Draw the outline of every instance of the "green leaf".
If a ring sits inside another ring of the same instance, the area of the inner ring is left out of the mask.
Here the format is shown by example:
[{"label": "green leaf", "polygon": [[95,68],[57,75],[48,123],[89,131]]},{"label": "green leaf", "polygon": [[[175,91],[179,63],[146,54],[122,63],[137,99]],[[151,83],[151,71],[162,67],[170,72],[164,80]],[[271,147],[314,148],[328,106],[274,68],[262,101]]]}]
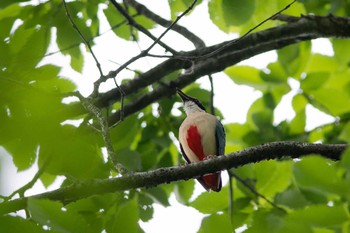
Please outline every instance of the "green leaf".
[{"label": "green leaf", "polygon": [[157,163],[159,157],[155,156],[155,151],[157,151],[156,145],[148,143],[144,143],[144,144],[138,146],[137,150],[140,151],[141,156],[142,160],[142,170],[148,170],[154,168]]},{"label": "green leaf", "polygon": [[341,195],[347,195],[349,189],[345,182],[339,177],[339,175],[334,166],[334,163],[327,160],[318,156],[309,156],[294,164],[293,172],[298,186],[304,189],[318,193],[322,195],[332,194]]},{"label": "green leaf", "polygon": [[[171,19],[174,20],[175,20],[178,15],[183,12],[186,11],[193,2],[192,0],[168,0],[171,12]],[[199,0],[194,7],[198,5],[203,1],[201,0]],[[188,12],[191,13],[191,12],[192,11]]]},{"label": "green leaf", "polygon": [[331,229],[320,228],[314,227],[313,229],[313,233],[332,233],[335,231]]},{"label": "green leaf", "polygon": [[310,58],[310,61],[307,67],[306,71],[307,73],[318,72],[325,72],[334,73],[338,71],[339,66],[335,58],[333,57],[328,56],[319,54],[312,54]]},{"label": "green leaf", "polygon": [[265,110],[267,111],[256,112],[252,114],[252,119],[255,125],[261,130],[267,129],[266,128],[266,126],[270,126],[272,124],[273,120],[273,112],[271,111]]},{"label": "green leaf", "polygon": [[301,80],[301,89],[306,92],[317,90],[321,88],[328,79],[329,79],[330,75],[328,72],[311,72],[313,73],[308,73],[305,78]]},{"label": "green leaf", "polygon": [[[59,48],[63,54],[69,54],[71,57],[74,56],[77,58],[77,54],[81,52],[80,51],[79,45],[84,42],[77,32],[72,25],[69,20],[66,13],[65,7],[58,7],[55,11],[55,16],[52,21],[53,25],[57,28],[57,37],[56,41]],[[69,12],[74,23],[79,30],[82,35],[88,40],[95,34],[92,30],[94,29],[89,27],[86,23],[87,19],[82,11],[82,8],[85,7],[83,2],[73,1],[75,2],[67,2],[66,4]],[[83,15],[80,18],[79,15]],[[92,46],[92,43],[89,44]]]},{"label": "green leaf", "polygon": [[272,197],[276,194],[283,191],[290,185],[292,178],[292,163],[288,161],[284,162],[268,161],[263,161],[255,165],[255,170],[257,179],[256,188],[258,192],[266,197]]},{"label": "green leaf", "polygon": [[126,148],[121,150],[116,151],[116,157],[117,161],[123,165],[130,171],[140,171],[142,167],[141,166],[141,158],[140,154],[136,151]]},{"label": "green leaf", "polygon": [[276,195],[274,203],[278,205],[283,205],[288,207],[292,209],[298,209],[303,208],[309,204],[309,203],[303,194],[297,188],[293,187],[290,188]]},{"label": "green leaf", "polygon": [[212,214],[227,208],[229,204],[228,201],[228,191],[227,187],[226,187],[221,190],[221,191],[216,193],[212,192],[211,193],[207,192],[205,192],[198,196],[195,200],[190,203],[190,205],[202,213],[207,214]]},{"label": "green leaf", "polygon": [[292,102],[292,106],[296,114],[296,115],[290,123],[290,134],[299,134],[304,132],[306,123],[306,112],[305,108],[308,103],[307,99],[302,95],[300,94],[294,96]]},{"label": "green leaf", "polygon": [[306,121],[306,113],[304,109],[303,111],[301,111],[297,112],[295,117],[294,117],[290,123],[290,132],[288,132],[292,135],[297,135],[302,133],[305,131]]},{"label": "green leaf", "polygon": [[30,220],[26,220],[20,217],[6,216],[0,216],[0,221],[1,231],[5,233],[6,232],[12,232],[31,233],[43,233],[47,232],[41,227],[37,225],[32,221]]},{"label": "green leaf", "polygon": [[139,227],[138,224],[139,217],[138,204],[137,197],[128,200],[125,200],[122,202],[117,206],[115,211],[109,220],[106,225],[106,229],[108,233],[113,232],[123,232],[134,233],[138,232]]},{"label": "green leaf", "polygon": [[196,182],[192,179],[185,182],[179,182],[175,183],[174,188],[174,193],[177,200],[179,202],[182,204],[187,205],[189,202],[190,198],[191,198],[194,191],[195,183]]},{"label": "green leaf", "polygon": [[80,129],[70,125],[64,125],[57,128],[46,129],[50,131],[50,133],[44,132],[42,142],[40,145],[40,149],[39,166],[48,158],[50,161],[45,171],[53,175],[69,175],[75,178],[82,179],[102,177],[107,177],[109,173],[108,165],[104,162],[101,149],[96,142],[98,140],[97,136],[91,130],[93,129]]},{"label": "green leaf", "polygon": [[117,126],[111,129],[110,132],[112,142],[114,142],[114,148],[116,151],[121,150],[127,148],[129,148],[136,137],[137,133],[137,131],[140,127],[138,123],[136,123],[137,121],[137,117],[134,113],[134,115],[130,116],[123,121]]},{"label": "green leaf", "polygon": [[145,190],[145,194],[149,196],[154,202],[163,205],[165,207],[170,206],[168,199],[168,195],[167,194],[164,190],[163,188],[159,187],[155,187],[153,188],[147,189]]},{"label": "green leaf", "polygon": [[135,17],[135,21],[139,24],[143,26],[144,28],[149,29],[153,29],[151,28],[155,27],[155,22],[150,19],[142,15],[137,15],[139,16]]},{"label": "green leaf", "polygon": [[346,123],[341,132],[339,136],[339,140],[340,139],[348,143],[350,143],[350,122],[349,122],[347,123]]},{"label": "green leaf", "polygon": [[309,42],[303,42],[296,44],[290,45],[281,49],[280,48],[277,52],[278,56],[278,59],[285,70],[286,74],[295,78],[299,79],[300,76],[302,72],[304,72],[305,68],[307,65],[310,57],[311,51],[311,43]]},{"label": "green leaf", "polygon": [[139,210],[139,215],[140,219],[144,222],[146,222],[152,219],[154,210],[153,205],[153,201],[149,196],[142,193],[140,193],[138,194]]},{"label": "green leaf", "polygon": [[52,184],[53,184],[56,179],[56,176],[54,175],[49,174],[44,172],[40,177],[40,181],[41,181],[45,188],[47,188]]},{"label": "green leaf", "polygon": [[[1,1],[0,6],[0,20],[6,19],[7,18],[11,19],[11,26],[13,22],[13,18],[17,18],[22,9],[20,5],[18,4],[11,4],[6,3],[7,1],[11,3],[15,3],[14,2],[13,0],[3,0],[5,1]],[[7,4],[10,6],[5,7],[1,7],[2,4]]]},{"label": "green leaf", "polygon": [[[251,199],[249,198],[243,197],[245,198],[237,198],[234,199],[232,216],[231,217],[231,223],[234,229],[240,227],[244,226],[250,215],[254,210],[253,211],[253,207],[251,204]],[[236,195],[238,190],[237,191],[235,188],[234,193],[235,198],[237,195]]]},{"label": "green leaf", "polygon": [[321,88],[313,90],[308,90],[307,94],[312,97],[310,101],[314,106],[327,113],[332,115],[337,116],[350,112],[350,105],[348,104],[350,97],[350,93],[348,89],[349,83],[348,85],[347,73],[340,73],[334,72],[325,82]]},{"label": "green leaf", "polygon": [[78,49],[72,49],[71,52],[71,63],[70,63],[72,68],[76,71],[80,73],[82,72],[84,63],[84,57],[81,51],[80,52],[80,48],[76,48]]},{"label": "green leaf", "polygon": [[350,171],[350,148],[347,148],[343,153],[341,159],[341,165],[346,169],[348,170],[346,171]]},{"label": "green leaf", "polygon": [[247,85],[252,87],[258,90],[265,90],[267,85],[265,81],[261,79],[260,74],[261,71],[255,68],[248,66],[232,66],[226,69],[225,68],[225,73],[236,83],[240,85]]},{"label": "green leaf", "polygon": [[226,24],[226,22],[223,15],[222,2],[224,0],[218,0],[214,1],[209,1],[208,6],[209,15],[211,20],[218,28],[224,32],[229,32],[229,28]]},{"label": "green leaf", "polygon": [[[31,77],[30,84],[23,83],[21,80],[14,80],[10,82],[5,79],[0,79],[0,90],[2,97],[0,101],[0,105],[5,107],[8,112],[4,117],[0,123],[0,128],[8,132],[5,137],[1,138],[2,145],[13,157],[13,161],[19,170],[23,170],[30,167],[35,160],[38,146],[49,137],[48,135],[54,134],[60,123],[60,118],[62,121],[62,109],[64,105],[61,102],[61,96],[52,93],[36,85],[42,81],[36,81],[35,77]],[[38,75],[47,68],[49,75],[54,75],[57,70],[51,66],[37,72]],[[47,77],[49,83],[54,81],[53,77]],[[38,77],[42,80],[45,78]],[[30,75],[27,76],[29,80]],[[8,74],[12,76],[13,74]]]},{"label": "green leaf", "polygon": [[200,229],[199,229],[198,233],[218,233],[216,232],[225,233],[231,233],[232,231],[230,221],[228,216],[226,215],[228,214],[213,214],[209,216],[204,218],[203,218]]},{"label": "green leaf", "polygon": [[[35,161],[36,157],[36,153],[37,147],[34,142],[30,139],[28,140],[22,141],[22,137],[17,138],[19,139],[10,140],[12,141],[6,143],[5,146],[6,150],[10,153],[13,158],[13,161],[19,172],[29,168]],[[17,145],[21,144],[21,146],[20,147]]]},{"label": "green leaf", "polygon": [[[103,11],[109,23],[111,28],[113,28],[113,31],[117,36],[126,40],[130,40],[132,39],[131,30],[129,26],[127,24],[125,19],[117,10],[113,5],[112,3],[108,4],[108,8],[104,9]],[[134,31],[135,35],[137,35],[137,33],[138,32]]]},{"label": "green leaf", "polygon": [[304,111],[306,106],[308,103],[307,99],[301,94],[298,94],[294,96],[292,102],[292,106],[295,112],[297,113],[301,111]]},{"label": "green leaf", "polygon": [[95,232],[100,232],[104,229],[106,222],[106,218],[109,219],[110,215],[110,211],[115,205],[117,203],[122,199],[122,193],[107,193],[109,194],[97,195],[82,199],[72,202],[65,206],[68,212],[72,212],[77,213],[85,219],[85,221],[89,223],[89,227]]},{"label": "green leaf", "polygon": [[286,223],[285,227],[278,232],[286,232],[284,231],[292,232],[289,230],[295,229],[294,227],[295,225],[304,226],[305,229],[310,229],[306,232],[311,232],[312,227],[330,227],[335,228],[336,226],[338,230],[342,229],[342,225],[350,220],[350,216],[346,206],[342,205],[333,206],[329,206],[323,205],[325,206],[310,206],[307,208],[295,211],[286,216]]},{"label": "green leaf", "polygon": [[278,232],[277,230],[283,226],[284,222],[283,218],[283,214],[280,213],[282,212],[273,211],[269,212],[263,209],[253,212],[252,218],[252,222],[251,223],[246,231],[244,231],[245,233],[266,232]]},{"label": "green leaf", "polygon": [[335,57],[336,58],[338,63],[341,64],[345,68],[347,67],[350,61],[350,49],[349,51],[350,45],[350,41],[342,39],[332,39],[332,43]]},{"label": "green leaf", "polygon": [[[11,38],[9,43],[8,66],[7,72],[12,72],[18,76],[17,79],[22,79],[22,81],[26,82],[32,78],[28,74],[28,70],[34,69],[42,58],[45,53],[49,43],[46,43],[47,36],[46,31],[42,28],[27,28],[23,25],[16,30],[14,34]],[[18,69],[19,66],[22,69]]]},{"label": "green leaf", "polygon": [[47,200],[43,200],[32,198],[28,198],[28,209],[31,214],[33,220],[38,223],[44,226],[45,225],[49,227],[53,230],[60,232],[70,232],[75,233],[82,232],[94,232],[90,228],[88,223],[80,216],[76,213],[69,211],[67,211],[64,209],[62,204],[54,201]]},{"label": "green leaf", "polygon": [[244,140],[244,136],[248,134],[252,129],[250,128],[248,124],[243,124],[234,123],[230,124],[226,124],[225,126],[226,132],[226,145],[227,151],[237,151],[244,148],[248,146]]},{"label": "green leaf", "polygon": [[283,67],[280,62],[274,62],[267,65],[268,72],[267,72],[263,70],[260,74],[261,78],[266,82],[277,83],[286,83],[288,79],[288,76],[285,71]]},{"label": "green leaf", "polygon": [[243,1],[237,0],[222,0],[223,17],[227,26],[235,26],[243,24],[251,18],[255,10],[255,0],[247,0]]},{"label": "green leaf", "polygon": [[1,9],[5,8],[10,5],[12,4],[15,5],[19,5],[17,4],[13,4],[15,3],[26,2],[30,0],[2,0],[0,3],[0,7]]}]

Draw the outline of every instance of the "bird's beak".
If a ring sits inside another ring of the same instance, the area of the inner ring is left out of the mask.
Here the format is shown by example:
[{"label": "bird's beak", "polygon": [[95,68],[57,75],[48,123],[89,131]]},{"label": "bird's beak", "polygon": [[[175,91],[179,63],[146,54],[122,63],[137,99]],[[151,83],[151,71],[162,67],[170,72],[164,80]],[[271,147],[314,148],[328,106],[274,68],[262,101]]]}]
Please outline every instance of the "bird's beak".
[{"label": "bird's beak", "polygon": [[180,89],[176,88],[176,90],[178,94],[181,98],[183,102],[190,100],[191,98],[182,92]]}]

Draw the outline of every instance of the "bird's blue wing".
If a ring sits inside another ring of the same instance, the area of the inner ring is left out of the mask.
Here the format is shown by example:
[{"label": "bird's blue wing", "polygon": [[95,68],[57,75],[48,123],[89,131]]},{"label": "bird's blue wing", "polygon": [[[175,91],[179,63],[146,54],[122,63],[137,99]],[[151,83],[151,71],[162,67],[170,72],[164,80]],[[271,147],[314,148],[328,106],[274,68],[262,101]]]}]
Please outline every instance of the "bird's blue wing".
[{"label": "bird's blue wing", "polygon": [[218,119],[216,126],[216,131],[215,136],[216,140],[217,152],[218,157],[220,155],[224,155],[225,153],[226,135],[225,130],[223,126],[219,120]]}]

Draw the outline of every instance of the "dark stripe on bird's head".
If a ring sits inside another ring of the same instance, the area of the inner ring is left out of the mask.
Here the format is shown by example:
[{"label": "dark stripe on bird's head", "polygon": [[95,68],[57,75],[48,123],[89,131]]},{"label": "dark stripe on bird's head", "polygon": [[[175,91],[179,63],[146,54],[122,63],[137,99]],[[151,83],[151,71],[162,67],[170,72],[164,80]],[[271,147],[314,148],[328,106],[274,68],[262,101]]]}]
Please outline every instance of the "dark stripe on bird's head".
[{"label": "dark stripe on bird's head", "polygon": [[193,102],[199,107],[203,110],[206,111],[206,110],[202,103],[197,99],[187,95],[180,90],[181,89],[176,88],[178,94],[181,98],[184,103],[188,101],[192,101]]}]

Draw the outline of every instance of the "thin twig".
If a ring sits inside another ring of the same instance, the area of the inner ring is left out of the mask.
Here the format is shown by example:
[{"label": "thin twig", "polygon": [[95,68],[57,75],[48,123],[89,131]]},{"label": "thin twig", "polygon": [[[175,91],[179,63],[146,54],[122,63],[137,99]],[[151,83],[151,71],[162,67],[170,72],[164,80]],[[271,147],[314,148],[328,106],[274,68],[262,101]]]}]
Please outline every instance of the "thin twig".
[{"label": "thin twig", "polygon": [[208,58],[217,54],[226,48],[229,47],[234,44],[237,43],[242,40],[246,37],[253,31],[268,21],[272,19],[276,18],[276,16],[280,14],[284,11],[286,10],[298,0],[293,0],[292,2],[287,5],[282,9],[277,12],[271,16],[267,18],[249,30],[242,36],[239,38],[235,40],[233,40],[225,44],[219,48],[211,52],[204,55],[203,55],[196,57],[193,58],[197,59],[201,59]]},{"label": "thin twig", "polygon": [[[135,69],[132,69],[128,67],[125,67],[125,69],[135,73],[135,74],[140,75],[142,74],[142,72]],[[120,66],[121,64],[110,59],[108,61],[115,64]]]},{"label": "thin twig", "polygon": [[177,52],[173,49],[167,45],[160,41],[160,37],[157,38],[157,37],[153,35],[145,28],[136,22],[127,12],[121,5],[114,0],[110,0],[110,1],[121,14],[125,17],[129,24],[146,35],[151,38],[154,42],[151,47],[152,47],[156,44],[158,44],[168,51],[172,53],[173,54],[177,54]]},{"label": "thin twig", "polygon": [[286,211],[282,208],[278,206],[273,202],[268,199],[263,195],[257,191],[250,185],[244,180],[233,172],[234,171],[228,170],[229,175],[237,180],[244,186],[249,189],[252,193],[259,197],[263,199],[267,202],[272,206],[277,209],[282,211],[284,212]]},{"label": "thin twig", "polygon": [[281,14],[277,14],[279,15],[274,15],[276,16],[272,18],[272,20],[276,20],[283,21],[288,23],[292,23],[297,21],[300,20],[300,17],[293,16],[289,15]]},{"label": "thin twig", "polygon": [[[119,114],[119,120],[110,127],[112,127],[116,126],[119,123],[124,119],[124,97],[126,94],[123,90],[117,83],[115,79],[118,74],[132,63],[141,58],[147,56],[149,52],[155,45],[159,43],[160,45],[160,41],[173,26],[185,15],[190,11],[192,10],[197,1],[198,0],[194,0],[190,6],[183,13],[179,15],[176,19],[159,37],[155,39],[153,43],[145,50],[141,51],[141,53],[134,57],[133,57],[126,62],[117,69],[113,71],[109,72],[109,74],[102,79],[100,79],[94,84],[95,86],[95,90],[97,89],[96,87],[102,82],[108,79],[109,78],[113,78],[116,85],[120,93],[120,97],[121,107]],[[134,25],[138,25],[131,16],[130,17],[124,9],[114,0],[110,0],[113,4],[123,15],[130,22],[136,23]],[[174,51],[169,51],[175,54],[178,52]],[[138,30],[140,28],[137,26]]]},{"label": "thin twig", "polygon": [[[144,50],[138,55],[130,59],[117,69],[114,71],[109,72],[109,73],[106,77],[106,79],[111,78],[113,78],[117,76],[119,72],[126,68],[129,65],[142,57],[149,55],[149,51],[157,44],[160,42],[160,41],[173,26],[185,15],[190,11],[192,10],[194,5],[196,4],[197,0],[194,0],[190,6],[181,14],[180,14],[172,24],[157,38],[154,41],[146,50]],[[125,10],[114,0],[110,0],[115,6],[123,12]],[[124,17],[128,17],[127,13]],[[174,51],[173,54],[174,54],[178,53]]]},{"label": "thin twig", "polygon": [[[62,0],[66,11],[67,16],[73,27],[78,33],[86,45],[89,49],[92,55],[98,69],[100,73],[100,79],[97,80],[94,84],[94,89],[90,96],[90,97],[94,97],[98,95],[98,90],[101,83],[105,80],[105,76],[101,68],[101,64],[100,64],[91,47],[89,42],[84,36],[76,25],[71,17],[65,1],[66,0]],[[113,78],[114,82],[120,93],[120,100],[121,104],[120,113],[120,117],[118,121],[113,125],[115,125],[119,124],[124,118],[124,113],[123,115],[124,109],[124,101],[125,93],[120,87],[117,82],[115,78]]]},{"label": "thin twig", "polygon": [[77,27],[70,14],[66,3],[65,0],[62,0],[64,5],[67,16],[74,29],[75,29],[84,42],[88,48],[94,59],[97,67],[100,73],[101,78],[103,75],[104,77],[101,67],[101,65],[98,60],[93,51],[91,46],[89,42],[84,36],[78,27]]},{"label": "thin twig", "polygon": [[[94,39],[104,35],[109,32],[114,30],[115,29],[120,27],[127,23],[127,21],[125,20],[121,21],[121,22],[114,25],[110,28],[103,32],[99,33],[86,40],[90,43]],[[64,51],[70,50],[70,49],[78,47],[80,44],[81,43],[76,43],[61,49],[60,49],[56,51],[50,52],[44,55],[43,57],[46,57],[51,56],[56,54],[61,53]],[[131,16],[134,17],[134,16],[135,15]]]},{"label": "thin twig", "polygon": [[[7,201],[11,199],[17,194],[21,197],[24,197],[25,192],[29,189],[32,188],[37,181],[41,176],[47,167],[51,159],[51,157],[49,157],[45,159],[45,160],[41,167],[40,167],[34,176],[29,182],[13,192],[8,196],[7,197],[3,197],[4,200]],[[29,216],[28,213],[26,213],[27,217]]]},{"label": "thin twig", "polygon": [[[126,0],[126,3],[131,5],[131,6],[135,8],[138,13],[143,15],[152,20],[158,24],[164,27],[169,27],[172,23],[172,22],[163,18],[149,10],[148,8],[134,0]],[[192,42],[197,49],[203,47],[205,47],[205,44],[203,40],[199,37],[194,34],[186,28],[178,24],[177,24],[172,27],[172,30],[178,33],[183,36],[187,39]]]}]

